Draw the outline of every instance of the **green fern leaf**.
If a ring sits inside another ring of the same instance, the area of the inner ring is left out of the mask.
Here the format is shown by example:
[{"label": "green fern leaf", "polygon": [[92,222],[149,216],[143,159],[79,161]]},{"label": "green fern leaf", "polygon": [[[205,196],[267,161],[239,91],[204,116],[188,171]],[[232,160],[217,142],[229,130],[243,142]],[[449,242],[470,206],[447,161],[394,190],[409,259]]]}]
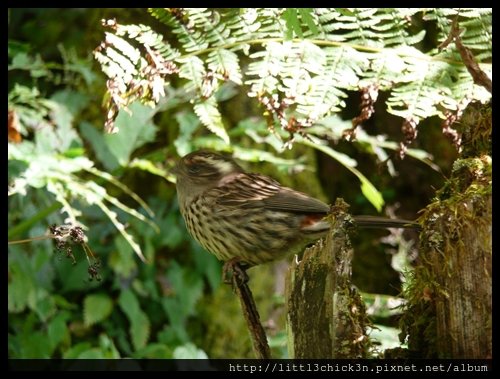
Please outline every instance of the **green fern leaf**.
[{"label": "green fern leaf", "polygon": [[177,62],[181,64],[179,72],[179,76],[188,80],[184,86],[187,91],[195,91],[200,94],[202,93],[203,81],[206,74],[206,70],[204,64],[202,60],[196,56],[189,56],[191,57],[177,59]]},{"label": "green fern leaf", "polygon": [[212,132],[222,139],[228,146],[230,142],[229,137],[222,122],[222,118],[217,106],[214,96],[203,101],[198,102],[194,106],[194,110],[196,114],[200,119],[203,124]]},{"label": "green fern leaf", "polygon": [[207,58],[208,68],[212,71],[220,74],[224,77],[232,81],[237,84],[242,85],[242,74],[240,69],[238,56],[234,52],[224,49],[218,49],[209,53]]}]

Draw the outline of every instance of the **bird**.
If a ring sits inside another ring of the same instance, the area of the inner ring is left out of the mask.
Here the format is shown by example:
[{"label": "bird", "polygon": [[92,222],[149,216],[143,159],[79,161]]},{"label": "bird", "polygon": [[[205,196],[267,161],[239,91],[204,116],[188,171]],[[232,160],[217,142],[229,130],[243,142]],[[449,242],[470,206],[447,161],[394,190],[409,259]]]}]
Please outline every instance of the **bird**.
[{"label": "bird", "polygon": [[[190,234],[206,250],[224,262],[239,262],[245,269],[258,265],[279,260],[291,255],[300,253],[306,246],[325,236],[330,227],[330,223],[324,219],[331,209],[327,204],[302,192],[283,186],[271,177],[257,173],[246,172],[232,157],[209,150],[199,150],[187,154],[179,160],[173,170],[176,175],[176,189],[180,211]],[[360,227],[392,228],[419,228],[418,224],[412,221],[371,216],[353,216],[356,225]]]}]

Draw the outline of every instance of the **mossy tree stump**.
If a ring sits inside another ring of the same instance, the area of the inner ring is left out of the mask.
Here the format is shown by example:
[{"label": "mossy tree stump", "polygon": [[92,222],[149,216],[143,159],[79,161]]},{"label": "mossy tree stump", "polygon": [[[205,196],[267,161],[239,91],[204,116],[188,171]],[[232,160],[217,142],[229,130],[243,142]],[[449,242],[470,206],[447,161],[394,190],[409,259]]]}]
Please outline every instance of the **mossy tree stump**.
[{"label": "mossy tree stump", "polygon": [[292,263],[286,278],[286,297],[288,344],[290,358],[304,359],[311,358],[366,358],[369,341],[365,331],[368,322],[363,301],[351,283],[351,269],[352,251],[345,227],[348,216],[345,212],[346,206],[344,202],[338,200],[332,212],[332,226],[325,240],[321,240],[312,247],[306,250],[301,261]]},{"label": "mossy tree stump", "polygon": [[427,207],[420,219],[422,225],[420,259],[405,295],[408,301],[402,324],[408,343],[411,356],[426,358],[464,358],[475,359],[492,357],[492,178],[491,140],[491,109],[472,107],[462,121],[462,155],[454,164],[451,177],[437,195],[436,200]]}]

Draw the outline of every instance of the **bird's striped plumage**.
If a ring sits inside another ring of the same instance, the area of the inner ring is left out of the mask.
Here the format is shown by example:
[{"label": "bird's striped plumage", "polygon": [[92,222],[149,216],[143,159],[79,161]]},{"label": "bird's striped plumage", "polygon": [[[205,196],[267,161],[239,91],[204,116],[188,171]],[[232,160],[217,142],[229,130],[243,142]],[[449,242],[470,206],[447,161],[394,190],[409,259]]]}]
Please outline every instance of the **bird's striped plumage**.
[{"label": "bird's striped plumage", "polygon": [[[282,186],[272,178],[259,174],[247,173],[230,158],[211,151],[200,151],[189,154],[181,159],[175,170],[177,174],[177,189],[180,208],[190,234],[207,250],[216,255],[218,259],[225,261],[237,257],[251,266],[280,259],[290,254],[298,253],[307,245],[323,236],[329,228],[329,224],[323,220],[329,210],[328,205],[301,192]],[[408,225],[408,221],[387,219],[378,217],[359,216],[361,226],[403,227]]]}]

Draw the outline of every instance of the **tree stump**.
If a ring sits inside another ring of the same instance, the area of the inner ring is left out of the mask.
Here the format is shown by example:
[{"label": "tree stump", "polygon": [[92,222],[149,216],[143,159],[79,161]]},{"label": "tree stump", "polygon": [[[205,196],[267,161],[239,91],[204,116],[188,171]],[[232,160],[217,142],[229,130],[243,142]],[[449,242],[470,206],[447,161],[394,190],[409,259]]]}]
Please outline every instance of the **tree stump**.
[{"label": "tree stump", "polygon": [[351,285],[351,269],[352,251],[346,230],[346,221],[350,218],[345,211],[347,205],[341,200],[337,200],[330,217],[332,225],[327,237],[305,251],[301,262],[295,260],[290,267],[286,280],[286,300],[288,345],[290,358],[302,359],[337,358],[366,358],[369,341],[365,331],[368,322],[363,301],[355,288]]}]

